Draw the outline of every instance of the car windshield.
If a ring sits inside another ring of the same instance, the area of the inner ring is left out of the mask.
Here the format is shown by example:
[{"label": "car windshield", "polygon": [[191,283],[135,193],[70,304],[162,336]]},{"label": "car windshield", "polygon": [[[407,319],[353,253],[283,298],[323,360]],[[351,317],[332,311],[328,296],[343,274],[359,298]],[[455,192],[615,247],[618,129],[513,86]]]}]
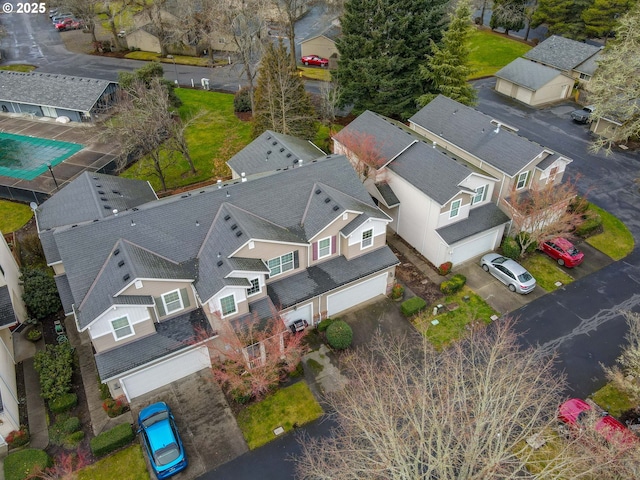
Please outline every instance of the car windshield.
[{"label": "car windshield", "polygon": [[518,274],[518,279],[522,282],[526,282],[531,280],[533,278],[529,272],[525,272],[519,275]]},{"label": "car windshield", "polygon": [[571,247],[567,249],[567,253],[571,256],[575,256],[579,254],[580,253],[578,249],[577,248],[572,246],[573,247]]},{"label": "car windshield", "polygon": [[144,419],[142,422],[143,427],[148,428],[156,423],[160,421],[166,420],[168,417],[168,413],[165,409],[165,411],[161,411],[157,412],[150,416]]},{"label": "car windshield", "polygon": [[173,442],[166,446],[159,449],[154,452],[154,456],[156,465],[161,466],[166,465],[174,461],[178,458],[180,454],[180,450],[177,443]]},{"label": "car windshield", "polygon": [[501,256],[499,257],[498,257],[493,260],[492,259],[492,263],[497,264],[499,265],[504,263],[505,261],[510,260],[506,257]]}]

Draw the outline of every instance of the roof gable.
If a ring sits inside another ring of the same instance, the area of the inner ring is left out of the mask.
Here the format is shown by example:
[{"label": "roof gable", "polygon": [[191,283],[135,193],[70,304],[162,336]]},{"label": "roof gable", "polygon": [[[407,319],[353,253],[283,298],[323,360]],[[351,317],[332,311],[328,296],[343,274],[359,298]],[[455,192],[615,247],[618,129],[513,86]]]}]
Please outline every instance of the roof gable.
[{"label": "roof gable", "polygon": [[521,58],[517,58],[497,72],[495,76],[524,87],[530,90],[536,91],[554,79],[563,74],[557,70],[545,65]]},{"label": "roof gable", "polygon": [[523,56],[528,59],[548,65],[564,71],[570,71],[580,64],[600,51],[602,47],[591,45],[566,38],[561,36],[553,35],[537,45]]}]

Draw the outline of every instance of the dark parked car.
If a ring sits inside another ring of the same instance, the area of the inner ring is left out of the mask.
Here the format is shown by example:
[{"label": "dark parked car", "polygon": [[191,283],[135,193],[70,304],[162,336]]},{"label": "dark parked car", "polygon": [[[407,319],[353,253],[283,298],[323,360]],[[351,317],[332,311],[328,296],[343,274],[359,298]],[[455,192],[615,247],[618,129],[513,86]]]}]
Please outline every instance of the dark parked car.
[{"label": "dark parked car", "polygon": [[586,106],[581,109],[572,111],[570,114],[571,117],[575,122],[585,124],[589,122],[592,114],[594,110],[594,106]]},{"label": "dark parked car", "polygon": [[541,250],[552,258],[556,260],[559,265],[563,265],[568,268],[572,268],[582,263],[585,255],[575,247],[571,242],[564,238],[559,237],[545,242],[540,246]]},{"label": "dark parked car", "polygon": [[522,266],[513,260],[498,254],[491,253],[484,255],[481,259],[481,265],[484,270],[490,273],[508,287],[510,291],[525,294],[529,293],[534,290],[536,283],[535,278]]},{"label": "dark parked car", "polygon": [[301,61],[305,66],[312,65],[324,67],[327,67],[329,62],[328,59],[320,57],[316,55],[310,55],[308,56],[302,56]]},{"label": "dark parked car", "polygon": [[176,426],[174,418],[168,405],[164,402],[158,402],[144,408],[138,415],[139,432],[143,437],[143,441],[153,469],[158,479],[165,479],[185,469],[188,464],[183,445]]}]

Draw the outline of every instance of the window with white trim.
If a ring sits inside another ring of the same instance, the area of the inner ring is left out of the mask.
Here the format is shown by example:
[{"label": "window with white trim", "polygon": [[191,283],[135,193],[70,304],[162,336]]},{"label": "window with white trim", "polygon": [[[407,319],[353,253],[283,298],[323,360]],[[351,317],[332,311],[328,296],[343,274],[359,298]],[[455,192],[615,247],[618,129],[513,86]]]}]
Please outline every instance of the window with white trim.
[{"label": "window with white trim", "polygon": [[459,199],[452,202],[450,211],[449,218],[453,218],[457,216],[459,213],[460,206],[462,201]]},{"label": "window with white trim", "polygon": [[293,269],[294,267],[294,257],[293,252],[291,252],[267,261],[270,272],[270,277],[272,277]]},{"label": "window with white trim", "polygon": [[252,286],[247,289],[247,296],[250,296],[261,292],[259,278],[255,278],[250,280],[251,285]]},{"label": "window with white trim", "polygon": [[361,245],[361,249],[367,248],[373,245],[373,229],[369,229],[362,232]]},{"label": "window with white trim", "polygon": [[579,80],[589,81],[591,77],[591,75],[584,73],[580,73],[579,78],[581,79]]},{"label": "window with white trim", "polygon": [[520,173],[518,176],[516,187],[517,190],[524,188],[526,186],[529,172],[527,171]]},{"label": "window with white trim", "polygon": [[178,289],[173,291],[162,295],[162,299],[165,309],[167,315],[172,313],[183,309],[184,307],[180,293]]},{"label": "window with white trim", "polygon": [[235,301],[235,296],[232,294],[225,297],[220,298],[220,302],[221,312],[224,317],[231,314],[236,313],[237,309]]},{"label": "window with white trim", "polygon": [[319,259],[330,255],[331,253],[331,236],[326,238],[318,241],[318,257]]},{"label": "window with white trim", "polygon": [[472,198],[471,203],[472,205],[483,202],[486,198],[488,189],[488,185],[484,185],[479,187],[475,190],[475,194]]},{"label": "window with white trim", "polygon": [[134,335],[133,329],[129,321],[128,317],[125,316],[111,321],[111,324],[115,338],[118,340]]}]

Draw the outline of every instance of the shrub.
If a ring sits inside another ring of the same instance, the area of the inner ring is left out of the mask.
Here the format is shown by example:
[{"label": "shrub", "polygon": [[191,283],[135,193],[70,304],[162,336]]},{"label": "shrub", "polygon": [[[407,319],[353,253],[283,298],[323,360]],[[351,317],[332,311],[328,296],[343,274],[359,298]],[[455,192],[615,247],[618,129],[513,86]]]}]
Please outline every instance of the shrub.
[{"label": "shrub", "polygon": [[76,406],[78,402],[78,396],[74,393],[67,393],[53,399],[49,402],[49,407],[52,412],[57,414],[65,412]]},{"label": "shrub", "polygon": [[23,299],[27,308],[31,315],[39,320],[57,312],[61,308],[61,304],[54,278],[47,271],[37,268],[23,268],[21,271],[20,280],[24,288]]},{"label": "shrub", "polygon": [[443,276],[448,274],[450,271],[452,267],[452,262],[449,261],[442,264],[438,267],[438,273]]},{"label": "shrub", "polygon": [[99,388],[100,394],[100,398],[101,400],[105,400],[109,398],[112,398],[111,395],[108,385],[100,382],[99,377],[98,379]]},{"label": "shrub", "polygon": [[502,244],[502,252],[504,256],[513,259],[519,258],[521,251],[520,245],[518,243],[515,238],[511,237],[505,237]]},{"label": "shrub", "polygon": [[72,450],[77,449],[78,445],[81,443],[85,436],[84,432],[82,430],[78,430],[65,437],[63,444],[63,447],[68,450]]},{"label": "shrub", "polygon": [[109,430],[94,437],[90,442],[90,447],[93,454],[97,456],[103,456],[116,450],[130,443],[134,438],[134,433],[130,424],[126,423],[117,426]]},{"label": "shrub", "polygon": [[42,471],[51,466],[52,462],[50,457],[45,451],[37,449],[26,449],[21,451],[9,454],[4,460],[4,472],[6,480],[22,480],[28,477],[38,471]]},{"label": "shrub", "polygon": [[401,303],[401,311],[404,316],[409,317],[417,313],[426,307],[426,302],[420,297],[413,297]]},{"label": "shrub", "polygon": [[583,237],[586,237],[592,234],[601,227],[602,223],[602,219],[600,215],[595,214],[585,220],[577,227],[575,231],[576,235]]},{"label": "shrub", "polygon": [[401,284],[396,283],[392,288],[390,297],[395,300],[395,299],[399,299],[403,297],[405,289]]},{"label": "shrub", "polygon": [[105,411],[110,418],[114,418],[124,413],[127,409],[127,405],[125,401],[121,398],[114,399],[108,398],[103,402],[102,406]]},{"label": "shrub", "polygon": [[31,341],[35,341],[39,340],[42,336],[42,329],[39,327],[32,327],[27,333],[26,335],[27,339]]},{"label": "shrub", "polygon": [[440,286],[440,291],[446,295],[450,295],[455,293],[459,291],[465,285],[466,281],[466,277],[461,274],[455,274],[450,280],[442,282]]},{"label": "shrub", "polygon": [[41,389],[41,395],[47,402],[68,393],[71,388],[72,383],[73,363],[73,348],[67,343],[63,343],[58,345],[47,345],[45,349],[37,352],[34,357],[34,368],[39,373],[39,377]]},{"label": "shrub", "polygon": [[10,448],[17,448],[23,446],[28,443],[29,439],[29,435],[28,431],[26,427],[22,426],[19,430],[13,430],[6,436],[5,440],[9,447]]},{"label": "shrub", "polygon": [[589,206],[589,202],[583,197],[578,195],[570,202],[568,209],[573,213],[580,215],[586,214]]},{"label": "shrub", "polygon": [[340,350],[348,348],[351,344],[353,339],[353,332],[350,326],[345,322],[341,320],[336,320],[327,328],[326,333],[327,341],[331,347]]},{"label": "shrub", "polygon": [[248,87],[244,87],[234,94],[234,112],[251,112],[251,105],[250,92]]},{"label": "shrub", "polygon": [[289,377],[293,378],[297,378],[302,376],[304,373],[304,366],[301,360],[296,366],[296,368],[289,373]]},{"label": "shrub", "polygon": [[34,267],[39,266],[46,269],[46,260],[41,242],[36,232],[32,234],[28,234],[22,237],[17,243],[19,253],[22,263],[21,265]]},{"label": "shrub", "polygon": [[70,417],[63,421],[61,427],[61,431],[68,434],[78,431],[81,427],[81,423],[79,417]]},{"label": "shrub", "polygon": [[527,244],[528,245],[525,251],[528,254],[534,252],[538,247],[538,242],[530,242],[530,234],[526,232],[520,232],[517,236],[517,241],[521,252],[522,250],[522,244]]},{"label": "shrub", "polygon": [[330,325],[335,321],[337,321],[335,319],[327,318],[318,323],[317,328],[318,332],[325,332]]}]

